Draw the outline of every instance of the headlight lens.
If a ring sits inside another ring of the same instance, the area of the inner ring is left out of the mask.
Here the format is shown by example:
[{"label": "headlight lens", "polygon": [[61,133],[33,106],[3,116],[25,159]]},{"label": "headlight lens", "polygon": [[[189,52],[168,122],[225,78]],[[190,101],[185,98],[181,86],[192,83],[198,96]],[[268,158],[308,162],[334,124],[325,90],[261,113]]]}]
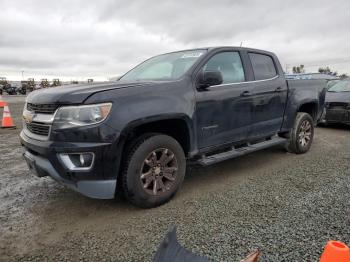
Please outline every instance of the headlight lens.
[{"label": "headlight lens", "polygon": [[53,126],[54,124],[54,129],[61,129],[87,125],[96,124],[104,121],[111,111],[112,103],[104,103],[100,104],[77,106],[68,106],[59,108],[55,116]]}]

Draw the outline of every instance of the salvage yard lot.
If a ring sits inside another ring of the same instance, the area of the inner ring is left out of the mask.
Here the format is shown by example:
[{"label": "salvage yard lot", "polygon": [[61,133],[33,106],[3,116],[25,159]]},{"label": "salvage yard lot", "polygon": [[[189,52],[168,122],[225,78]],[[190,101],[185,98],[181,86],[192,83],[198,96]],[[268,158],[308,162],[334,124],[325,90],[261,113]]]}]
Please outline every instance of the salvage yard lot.
[{"label": "salvage yard lot", "polygon": [[178,228],[178,237],[181,244],[194,252],[205,256],[214,261],[239,261],[252,250],[258,249],[262,251],[262,261],[317,261],[322,251],[323,245],[330,239],[335,239],[350,243],[350,127],[316,128],[314,143],[309,153],[302,155],[287,154],[280,146],[231,160],[208,168],[194,168],[188,169],[183,186],[174,199],[165,205],[154,209],[144,210],[134,207],[120,199],[107,201],[89,199],[63,187],[49,178],[35,178],[29,174],[25,163],[21,156],[22,152],[18,137],[21,125],[21,114],[24,102],[24,97],[4,97],[10,104],[10,110],[19,129],[13,130],[0,130],[0,260],[44,261],[49,260],[75,261],[79,259],[90,260],[123,261],[150,261],[170,225],[176,224]]}]

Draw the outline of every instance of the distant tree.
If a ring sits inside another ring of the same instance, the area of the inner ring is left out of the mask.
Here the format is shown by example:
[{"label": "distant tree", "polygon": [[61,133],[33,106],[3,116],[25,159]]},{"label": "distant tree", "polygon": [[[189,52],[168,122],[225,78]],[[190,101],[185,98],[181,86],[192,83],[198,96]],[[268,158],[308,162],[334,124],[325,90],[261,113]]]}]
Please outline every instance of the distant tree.
[{"label": "distant tree", "polygon": [[318,71],[319,73],[323,74],[325,71],[325,69],[323,68],[319,68]]},{"label": "distant tree", "polygon": [[326,74],[334,76],[339,76],[341,78],[345,78],[349,76],[346,74],[341,74],[339,75],[337,71],[334,71],[327,66],[328,67],[320,67],[318,70],[319,74],[320,73]]},{"label": "distant tree", "polygon": [[342,74],[338,76],[342,79],[344,79],[350,77],[345,73]]},{"label": "distant tree", "polygon": [[333,72],[328,66],[323,68],[321,66],[318,70],[319,74],[320,73],[332,75],[335,75],[336,77],[337,73],[336,71]]},{"label": "distant tree", "polygon": [[301,73],[305,73],[304,65],[301,65],[297,66],[293,66],[293,68],[292,69],[294,74]]}]

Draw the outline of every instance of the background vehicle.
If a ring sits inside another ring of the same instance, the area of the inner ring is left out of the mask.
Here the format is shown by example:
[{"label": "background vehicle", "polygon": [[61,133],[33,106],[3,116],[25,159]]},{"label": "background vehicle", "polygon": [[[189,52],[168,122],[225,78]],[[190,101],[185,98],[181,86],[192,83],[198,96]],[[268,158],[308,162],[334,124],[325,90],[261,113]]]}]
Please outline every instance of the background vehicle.
[{"label": "background vehicle", "polygon": [[9,95],[16,95],[17,93],[17,86],[15,85],[8,84],[3,87],[3,91],[4,91]]},{"label": "background vehicle", "polygon": [[346,79],[338,82],[334,85],[327,91],[326,98],[325,114],[323,115],[321,123],[325,124],[340,123],[346,124],[350,124],[350,79]]},{"label": "background vehicle", "polygon": [[23,94],[24,91],[26,91],[22,89],[22,86],[20,82],[13,82],[12,81],[11,86],[13,90],[12,94],[15,95],[19,94]]},{"label": "background vehicle", "polygon": [[4,88],[5,86],[5,89],[8,84],[9,86],[9,84],[5,77],[0,77],[0,85]]},{"label": "background vehicle", "polygon": [[17,87],[17,93],[19,94],[26,95],[27,91],[27,89],[25,85],[23,85],[23,81],[21,81],[21,85]]},{"label": "background vehicle", "polygon": [[16,94],[16,92],[15,88],[11,86],[11,85],[7,80],[5,77],[0,77],[0,86],[1,91],[0,91],[1,93],[5,92],[10,95],[12,95]]},{"label": "background vehicle", "polygon": [[59,79],[53,79],[53,81],[51,85],[51,87],[60,86],[61,86],[61,83]]},{"label": "background vehicle", "polygon": [[142,207],[153,207],[165,203],[176,193],[184,178],[187,162],[192,162],[205,166],[275,145],[285,145],[288,151],[300,154],[308,151],[312,143],[315,123],[320,119],[325,100],[326,82],[321,80],[294,80],[286,81],[278,59],[273,53],[248,48],[218,47],[180,51],[153,57],[128,72],[116,82],[47,89],[30,93],[23,113],[24,127],[20,139],[26,150],[24,156],[30,169],[40,176],[48,176],[87,196],[97,198],[114,198],[116,192],[122,192],[130,202]]},{"label": "background vehicle", "polygon": [[39,88],[46,88],[50,86],[50,85],[47,79],[41,79],[41,81],[39,85]]},{"label": "background vehicle", "polygon": [[35,82],[33,78],[28,78],[30,79],[21,81],[22,86],[22,90],[24,90],[27,92],[25,93],[29,92],[33,92],[31,91],[35,90],[35,86],[36,86]]}]

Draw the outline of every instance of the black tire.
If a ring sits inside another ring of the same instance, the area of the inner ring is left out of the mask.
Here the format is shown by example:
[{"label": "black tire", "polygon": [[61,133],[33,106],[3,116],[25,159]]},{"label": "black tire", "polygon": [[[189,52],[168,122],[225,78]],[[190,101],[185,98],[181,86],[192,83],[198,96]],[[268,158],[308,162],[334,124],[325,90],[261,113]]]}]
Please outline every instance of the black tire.
[{"label": "black tire", "polygon": [[[128,201],[137,206],[144,208],[152,208],[163,204],[167,202],[175,195],[183,181],[186,170],[186,161],[184,152],[180,144],[173,138],[169,136],[161,134],[156,134],[152,133],[143,135],[132,141],[127,149],[127,157],[124,163],[121,178],[123,194]],[[147,177],[142,179],[145,174]]]},{"label": "black tire", "polygon": [[314,122],[312,117],[307,113],[302,112],[298,112],[296,117],[295,120],[293,128],[290,132],[290,135],[289,140],[286,146],[286,150],[289,152],[297,154],[302,154],[307,152],[310,148],[313,140],[314,134]]}]

